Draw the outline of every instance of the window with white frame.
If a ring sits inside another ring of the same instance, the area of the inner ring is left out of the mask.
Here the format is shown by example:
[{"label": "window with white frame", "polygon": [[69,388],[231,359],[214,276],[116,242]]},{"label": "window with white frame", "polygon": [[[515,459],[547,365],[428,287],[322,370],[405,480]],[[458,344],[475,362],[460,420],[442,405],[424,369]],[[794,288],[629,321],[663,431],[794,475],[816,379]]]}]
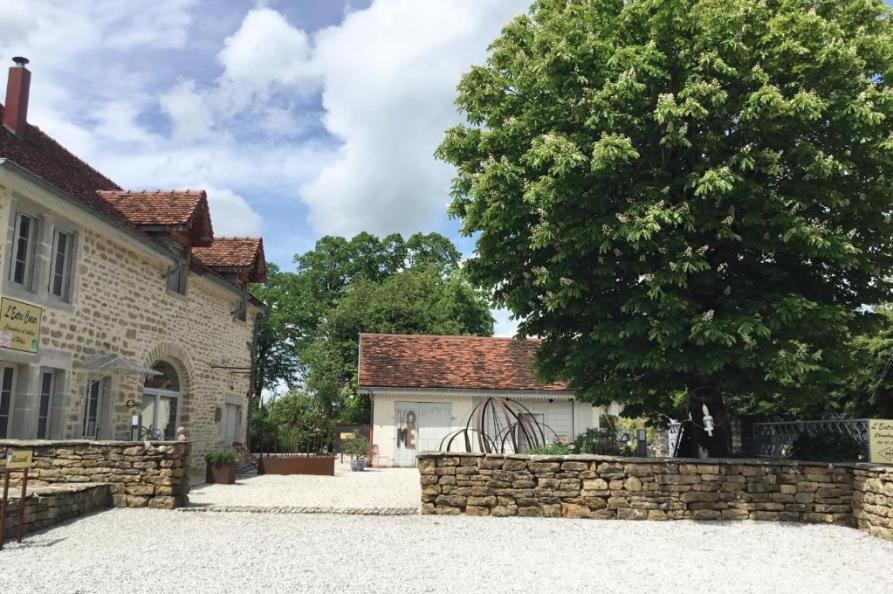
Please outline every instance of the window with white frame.
[{"label": "window with white frame", "polygon": [[54,231],[52,250],[52,256],[49,283],[49,294],[64,301],[69,301],[70,293],[72,262],[72,254],[74,246],[74,234],[57,228]]},{"label": "window with white frame", "polygon": [[81,434],[85,437],[97,438],[99,430],[100,408],[102,404],[103,394],[103,381],[99,379],[90,379],[88,382],[84,402],[83,430]]},{"label": "window with white frame", "polygon": [[37,217],[21,212],[16,212],[15,226],[9,275],[9,281],[28,290],[32,289],[32,278],[34,266],[36,245],[38,230],[38,221]]},{"label": "window with white frame", "polygon": [[9,425],[13,394],[13,390],[15,375],[15,368],[12,366],[3,366],[0,370],[0,438],[4,438],[8,437],[10,428]]},{"label": "window with white frame", "polygon": [[42,371],[40,377],[40,387],[38,413],[37,439],[48,439],[50,430],[50,419],[52,408],[55,383],[55,374],[51,371]]}]

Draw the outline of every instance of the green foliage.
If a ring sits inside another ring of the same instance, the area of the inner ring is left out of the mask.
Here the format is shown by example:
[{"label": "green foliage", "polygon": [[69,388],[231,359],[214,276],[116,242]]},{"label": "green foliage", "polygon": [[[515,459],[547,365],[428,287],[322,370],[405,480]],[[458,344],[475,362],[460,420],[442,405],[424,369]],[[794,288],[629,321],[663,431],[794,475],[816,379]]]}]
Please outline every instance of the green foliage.
[{"label": "green foliage", "polygon": [[793,443],[789,457],[796,460],[827,462],[856,462],[864,458],[864,447],[848,434],[831,431],[822,431],[814,433],[802,432]]},{"label": "green foliage", "polygon": [[370,444],[366,438],[362,436],[357,436],[355,438],[345,441],[342,447],[343,453],[349,455],[352,459],[356,459],[369,457],[371,450]]},{"label": "green foliage", "polygon": [[266,304],[267,310],[257,324],[255,392],[260,395],[264,390],[275,388],[278,382],[283,381],[290,387],[295,387],[299,368],[296,348],[302,336],[301,325],[307,314],[302,308],[293,275],[280,271],[275,264],[269,263],[267,269],[267,279],[265,283],[252,286],[252,292]]},{"label": "green foliage", "polygon": [[[491,335],[494,327],[486,297],[469,284],[459,266],[460,254],[448,239],[438,234],[415,234],[404,240],[398,233],[378,239],[367,233],[362,233],[349,240],[338,236],[319,239],[314,249],[296,257],[297,269],[294,273],[276,272],[258,293],[272,298],[271,315],[261,322],[263,341],[259,340],[259,384],[268,389],[283,381],[313,397],[326,415],[347,422],[367,422],[370,414],[368,397],[357,394],[356,383],[359,332],[374,332]],[[276,347],[265,347],[268,338],[276,342]]]},{"label": "green foliage", "polygon": [[208,453],[205,458],[207,463],[211,465],[218,465],[235,463],[236,459],[235,455],[232,451],[226,450],[228,451],[216,451]]},{"label": "green foliage", "polygon": [[874,316],[865,306],[884,302],[893,288],[893,223],[889,214],[893,183],[893,91],[886,81],[893,73],[893,35],[888,8],[879,0],[660,0],[538,0],[528,14],[515,18],[492,44],[486,65],[473,67],[462,79],[457,102],[469,123],[449,129],[437,155],[456,167],[451,213],[461,219],[465,234],[477,236],[477,254],[466,265],[473,282],[491,289],[494,299],[521,320],[519,334],[543,338],[538,362],[544,378],[567,378],[584,399],[599,403],[625,402],[628,415],[679,414],[676,395],[707,386],[741,412],[820,414],[829,397],[860,363],[851,342]]},{"label": "green foliage", "polygon": [[624,456],[630,456],[634,455],[634,451],[627,444],[620,441],[618,432],[612,428],[591,428],[576,437],[575,442],[575,452],[582,454],[590,454]]},{"label": "green foliage", "polygon": [[877,309],[879,325],[856,337],[852,346],[860,364],[851,375],[849,384],[845,388],[842,397],[837,397],[846,404],[839,413],[849,417],[893,418],[893,308],[888,305]]},{"label": "green foliage", "polygon": [[524,453],[532,455],[566,455],[575,453],[574,449],[568,445],[560,442],[555,442],[551,444],[532,449]]},{"label": "green foliage", "polygon": [[271,451],[316,452],[327,449],[330,445],[333,437],[334,423],[326,410],[321,407],[317,399],[299,390],[296,390],[274,400],[266,406],[266,415],[257,426],[260,442],[267,444]]}]

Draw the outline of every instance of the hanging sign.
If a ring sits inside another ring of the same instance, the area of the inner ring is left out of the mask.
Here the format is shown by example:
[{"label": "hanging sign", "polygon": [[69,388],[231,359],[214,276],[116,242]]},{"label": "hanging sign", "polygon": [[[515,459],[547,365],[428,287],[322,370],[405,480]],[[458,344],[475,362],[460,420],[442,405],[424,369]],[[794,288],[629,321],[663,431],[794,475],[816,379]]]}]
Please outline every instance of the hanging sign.
[{"label": "hanging sign", "polygon": [[5,470],[11,471],[15,470],[19,471],[23,470],[27,470],[31,468],[33,459],[33,454],[32,450],[11,450],[7,449],[7,453],[4,459]]},{"label": "hanging sign", "polygon": [[42,308],[19,301],[3,297],[0,301],[0,347],[37,354],[39,348]]},{"label": "hanging sign", "polygon": [[869,461],[873,463],[886,464],[893,464],[893,420],[883,419],[869,419],[869,429],[868,433],[869,447]]}]

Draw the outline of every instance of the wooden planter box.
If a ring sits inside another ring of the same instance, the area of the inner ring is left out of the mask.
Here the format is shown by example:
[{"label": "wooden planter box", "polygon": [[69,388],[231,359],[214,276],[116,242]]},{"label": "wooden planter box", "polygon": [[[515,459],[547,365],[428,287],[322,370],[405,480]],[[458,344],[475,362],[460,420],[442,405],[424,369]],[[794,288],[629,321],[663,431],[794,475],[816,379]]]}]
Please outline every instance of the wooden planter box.
[{"label": "wooden planter box", "polygon": [[275,474],[286,475],[297,474],[334,476],[335,456],[266,456],[259,459],[258,474]]},{"label": "wooden planter box", "polygon": [[234,484],[236,480],[236,463],[219,463],[217,464],[207,464],[208,468],[206,476],[206,481],[211,483],[220,484]]}]

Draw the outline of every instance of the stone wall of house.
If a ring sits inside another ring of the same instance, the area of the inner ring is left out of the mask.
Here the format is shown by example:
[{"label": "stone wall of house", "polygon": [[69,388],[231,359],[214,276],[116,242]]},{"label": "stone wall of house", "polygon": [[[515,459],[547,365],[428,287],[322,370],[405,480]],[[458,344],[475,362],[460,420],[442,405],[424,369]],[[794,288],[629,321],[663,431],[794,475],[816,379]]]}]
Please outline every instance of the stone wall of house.
[{"label": "stone wall of house", "polygon": [[452,515],[535,516],[612,519],[766,520],[856,525],[889,539],[893,522],[893,471],[869,465],[845,465],[737,459],[721,460],[694,460],[572,456],[562,457],[436,453],[419,455],[423,513]]},{"label": "stone wall of house", "polygon": [[[178,424],[186,427],[198,465],[206,452],[230,445],[224,441],[225,403],[241,405],[241,436],[247,426],[249,376],[219,367],[250,367],[250,346],[257,309],[251,306],[246,322],[233,317],[238,294],[206,276],[190,273],[185,296],[168,291],[166,274],[173,262],[147,245],[43,189],[13,177],[0,177],[0,269],[0,294],[43,307],[40,351],[37,355],[0,349],[0,361],[17,365],[18,388],[13,401],[14,410],[8,438],[32,439],[37,436],[38,376],[43,369],[58,372],[50,439],[74,439],[83,437],[85,391],[88,379],[104,377],[82,369],[83,363],[97,354],[116,354],[148,367],[161,359],[171,363],[178,372],[181,386]],[[141,412],[143,376],[105,376],[108,401],[104,406],[98,439],[130,439],[131,416]],[[16,209],[26,209],[40,218],[40,238],[32,292],[13,286],[8,281],[9,256]],[[46,285],[53,228],[59,224],[76,234],[70,304],[48,298]]]},{"label": "stone wall of house", "polygon": [[[113,505],[117,507],[148,507],[170,509],[188,504],[189,487],[188,468],[190,453],[190,442],[154,442],[147,444],[139,442],[87,441],[79,440],[53,441],[0,440],[0,450],[7,446],[14,449],[30,449],[33,453],[33,466],[29,473],[29,484],[34,486],[79,483],[108,483]],[[17,483],[21,475],[13,473],[13,484]]]},{"label": "stone wall of house", "polygon": [[[29,487],[25,501],[25,534],[44,529],[74,518],[109,508],[112,504],[110,485],[106,483],[79,483]],[[8,543],[16,537],[19,521],[19,511],[22,501],[19,489],[14,489],[10,492],[5,522],[5,539]]]}]

